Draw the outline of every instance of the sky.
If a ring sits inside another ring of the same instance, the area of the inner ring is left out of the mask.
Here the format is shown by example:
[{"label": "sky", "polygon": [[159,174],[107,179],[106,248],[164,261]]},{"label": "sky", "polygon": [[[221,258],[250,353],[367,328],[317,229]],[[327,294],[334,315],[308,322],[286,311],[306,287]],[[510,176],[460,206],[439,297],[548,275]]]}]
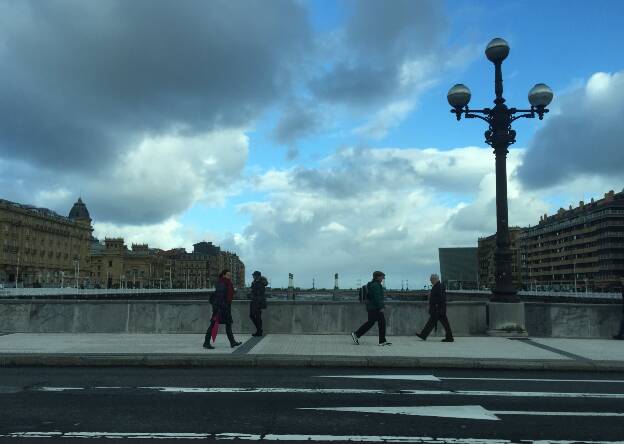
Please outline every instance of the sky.
[{"label": "sky", "polygon": [[445,98],[449,88],[459,82],[471,87],[473,108],[492,106],[494,68],[483,51],[493,37],[505,38],[512,50],[503,65],[504,95],[510,107],[528,107],[527,93],[535,83],[547,83],[555,95],[545,118],[514,121],[517,138],[507,159],[510,226],[536,225],[541,215],[624,188],[624,59],[622,55],[624,2],[615,0],[573,1],[285,0],[97,0],[0,0],[0,198],[49,208],[65,215],[80,196],[90,210],[96,238],[123,236],[127,243],[145,243],[158,248],[191,247],[203,239],[239,254],[249,273],[261,269],[274,287],[285,286],[291,272],[298,287],[333,287],[333,274],[338,272],[343,289],[367,282],[374,270],[384,270],[389,288],[424,288],[431,272],[439,272],[438,247],[476,246],[478,238],[496,231],[494,155],[484,141],[485,121],[455,119]]}]

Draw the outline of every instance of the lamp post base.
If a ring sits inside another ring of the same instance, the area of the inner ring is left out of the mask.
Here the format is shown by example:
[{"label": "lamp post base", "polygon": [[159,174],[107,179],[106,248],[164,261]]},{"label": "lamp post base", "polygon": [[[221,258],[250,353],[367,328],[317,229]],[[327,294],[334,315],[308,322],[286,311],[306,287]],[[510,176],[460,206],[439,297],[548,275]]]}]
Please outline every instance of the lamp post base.
[{"label": "lamp post base", "polygon": [[523,302],[491,302],[488,303],[488,329],[485,333],[489,336],[512,337],[527,337],[528,333],[525,327],[525,308]]}]

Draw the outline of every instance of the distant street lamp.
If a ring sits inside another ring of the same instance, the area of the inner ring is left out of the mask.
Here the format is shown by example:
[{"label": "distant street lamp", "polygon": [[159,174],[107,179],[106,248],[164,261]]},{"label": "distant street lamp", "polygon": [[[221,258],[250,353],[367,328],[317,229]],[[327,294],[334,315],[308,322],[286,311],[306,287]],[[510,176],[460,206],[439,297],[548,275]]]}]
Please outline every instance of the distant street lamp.
[{"label": "distant street lamp", "polygon": [[493,148],[496,159],[496,191],[497,225],[495,257],[495,285],[492,291],[493,295],[491,300],[495,302],[519,302],[512,278],[512,254],[510,248],[510,238],[508,226],[507,182],[506,169],[506,156],[510,145],[515,143],[516,133],[511,127],[511,123],[520,118],[534,118],[538,116],[540,121],[548,111],[547,107],[553,98],[553,92],[547,85],[540,83],[535,85],[529,92],[528,97],[531,109],[524,109],[508,108],[503,97],[502,63],[509,53],[509,46],[506,41],[500,38],[496,38],[489,42],[485,51],[486,56],[495,65],[495,92],[496,96],[494,108],[469,109],[468,104],[472,95],[469,88],[462,84],[457,84],[450,89],[447,96],[449,104],[453,107],[452,111],[460,121],[462,114],[467,118],[479,118],[488,123],[489,128],[485,133],[485,142]]}]

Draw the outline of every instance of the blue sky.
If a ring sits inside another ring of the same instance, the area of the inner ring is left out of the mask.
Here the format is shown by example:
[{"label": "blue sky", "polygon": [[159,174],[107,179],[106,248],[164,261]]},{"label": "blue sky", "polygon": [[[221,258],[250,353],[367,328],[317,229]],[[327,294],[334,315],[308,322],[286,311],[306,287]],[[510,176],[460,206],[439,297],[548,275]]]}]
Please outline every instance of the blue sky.
[{"label": "blue sky", "polygon": [[100,1],[54,0],[47,3],[0,1],[0,58],[5,68],[0,77],[0,198],[48,207],[65,214],[80,193],[92,213],[96,236],[124,236],[128,242],[146,242],[158,248],[187,247],[205,238],[240,254],[249,270],[263,269],[277,286],[286,283],[288,272],[295,272],[296,280],[330,286],[334,272],[340,272],[349,287],[375,269],[386,269],[390,286],[400,286],[400,281],[425,282],[429,273],[437,270],[437,247],[476,245],[477,237],[491,234],[495,228],[493,177],[494,157],[483,141],[484,123],[476,120],[457,122],[446,101],[446,92],[457,82],[471,87],[473,107],[491,106],[493,95],[493,65],[484,57],[484,47],[494,36],[506,39],[512,48],[503,68],[506,104],[520,108],[528,105],[527,92],[536,83],[547,83],[556,94],[545,120],[525,119],[513,123],[518,136],[508,161],[511,224],[536,224],[540,215],[624,187],[624,177],[617,166],[624,160],[620,149],[624,59],[621,55],[623,3],[618,1],[348,1],[189,1],[178,7],[167,1]]}]

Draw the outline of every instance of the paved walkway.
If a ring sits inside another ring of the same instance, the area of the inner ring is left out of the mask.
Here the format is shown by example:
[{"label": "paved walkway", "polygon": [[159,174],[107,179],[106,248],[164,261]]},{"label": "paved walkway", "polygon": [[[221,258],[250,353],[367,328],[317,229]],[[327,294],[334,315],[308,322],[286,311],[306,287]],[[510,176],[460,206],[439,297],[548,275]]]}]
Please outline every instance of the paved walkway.
[{"label": "paved walkway", "polygon": [[127,366],[131,365],[160,366],[214,366],[218,365],[277,366],[339,366],[493,368],[566,370],[601,370],[624,371],[624,341],[600,339],[572,339],[546,338],[512,339],[496,337],[457,337],[455,343],[441,343],[438,337],[424,342],[415,337],[391,337],[392,346],[379,347],[375,336],[369,335],[360,339],[360,345],[354,345],[349,335],[268,335],[257,339],[244,334],[236,336],[244,345],[231,349],[224,334],[218,336],[214,351],[202,349],[203,335],[193,334],[106,334],[14,333],[0,335],[0,366],[17,365],[72,365]]}]

